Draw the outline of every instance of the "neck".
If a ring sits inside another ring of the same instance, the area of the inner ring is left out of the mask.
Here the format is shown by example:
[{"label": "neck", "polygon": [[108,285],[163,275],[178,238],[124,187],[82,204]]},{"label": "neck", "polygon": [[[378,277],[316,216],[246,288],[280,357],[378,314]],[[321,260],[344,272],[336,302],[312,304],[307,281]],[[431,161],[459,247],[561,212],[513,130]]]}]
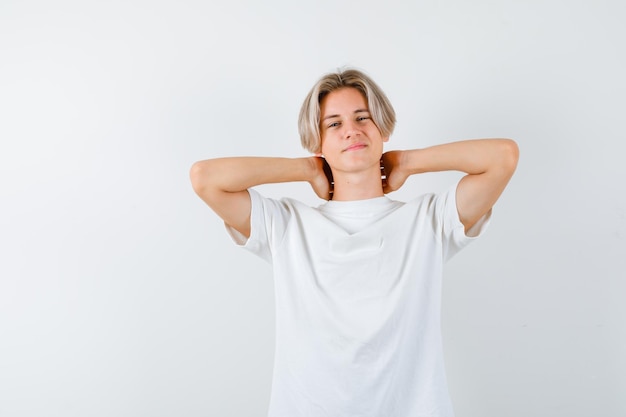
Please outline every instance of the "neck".
[{"label": "neck", "polygon": [[333,197],[333,201],[349,201],[369,199],[384,196],[380,169],[375,170],[370,170],[367,174],[363,173],[351,173],[333,172],[334,186]]}]

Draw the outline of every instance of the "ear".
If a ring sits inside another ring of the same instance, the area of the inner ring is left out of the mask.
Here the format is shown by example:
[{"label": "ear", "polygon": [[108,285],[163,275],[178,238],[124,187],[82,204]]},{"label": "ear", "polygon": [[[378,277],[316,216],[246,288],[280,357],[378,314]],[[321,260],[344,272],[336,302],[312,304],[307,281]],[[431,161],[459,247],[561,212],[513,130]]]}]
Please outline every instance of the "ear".
[{"label": "ear", "polygon": [[389,136],[385,137],[383,137],[382,140],[384,142],[388,142],[389,140]]}]

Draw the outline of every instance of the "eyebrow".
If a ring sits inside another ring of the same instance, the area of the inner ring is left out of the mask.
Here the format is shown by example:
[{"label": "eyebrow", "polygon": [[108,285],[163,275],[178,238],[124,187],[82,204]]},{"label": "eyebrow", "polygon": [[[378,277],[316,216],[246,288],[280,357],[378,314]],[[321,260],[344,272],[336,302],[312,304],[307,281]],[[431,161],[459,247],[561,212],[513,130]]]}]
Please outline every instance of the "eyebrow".
[{"label": "eyebrow", "polygon": [[[324,121],[331,118],[340,117],[340,115],[336,114],[332,114],[334,115],[329,115],[324,117],[322,120],[323,121]],[[365,112],[369,113],[369,110],[367,109],[358,109],[353,112],[355,114]]]}]

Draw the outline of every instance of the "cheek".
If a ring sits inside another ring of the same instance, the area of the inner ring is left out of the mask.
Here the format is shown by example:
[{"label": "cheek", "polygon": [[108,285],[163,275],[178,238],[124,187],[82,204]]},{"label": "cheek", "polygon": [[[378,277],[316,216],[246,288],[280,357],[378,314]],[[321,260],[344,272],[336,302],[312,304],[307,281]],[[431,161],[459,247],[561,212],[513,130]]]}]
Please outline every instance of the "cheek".
[{"label": "cheek", "polygon": [[332,141],[322,138],[321,141],[320,150],[322,154],[324,154],[332,152],[333,147],[332,145]]},{"label": "cheek", "polygon": [[335,158],[337,153],[329,143],[322,143],[321,148],[321,154],[330,165],[334,165]]}]

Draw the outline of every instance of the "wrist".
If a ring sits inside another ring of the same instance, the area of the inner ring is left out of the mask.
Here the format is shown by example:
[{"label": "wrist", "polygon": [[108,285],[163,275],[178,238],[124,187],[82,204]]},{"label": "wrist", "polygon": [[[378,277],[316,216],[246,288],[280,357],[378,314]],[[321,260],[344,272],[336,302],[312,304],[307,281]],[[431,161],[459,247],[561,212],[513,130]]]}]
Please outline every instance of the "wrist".
[{"label": "wrist", "polygon": [[319,175],[322,164],[323,163],[322,158],[315,156],[309,157],[301,158],[302,166],[302,174],[304,180],[310,183],[316,180]]},{"label": "wrist", "polygon": [[426,171],[423,162],[423,153],[421,149],[413,149],[411,150],[406,150],[401,152],[399,163],[400,170],[406,173],[407,177],[414,174],[424,173]]}]

